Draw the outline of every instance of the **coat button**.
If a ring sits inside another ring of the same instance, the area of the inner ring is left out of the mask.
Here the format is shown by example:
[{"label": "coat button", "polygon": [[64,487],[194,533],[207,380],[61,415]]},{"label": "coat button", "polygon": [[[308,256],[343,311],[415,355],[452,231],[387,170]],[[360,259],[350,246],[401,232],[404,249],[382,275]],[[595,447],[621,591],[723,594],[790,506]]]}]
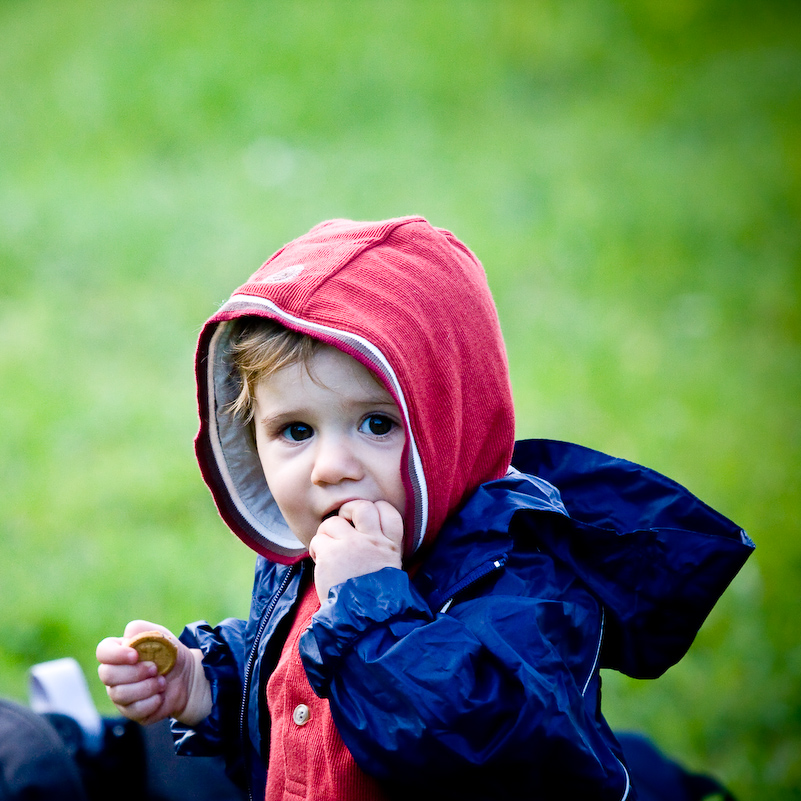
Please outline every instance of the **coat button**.
[{"label": "coat button", "polygon": [[299,726],[306,724],[310,718],[310,708],[305,704],[299,704],[294,710],[292,715],[294,723]]}]

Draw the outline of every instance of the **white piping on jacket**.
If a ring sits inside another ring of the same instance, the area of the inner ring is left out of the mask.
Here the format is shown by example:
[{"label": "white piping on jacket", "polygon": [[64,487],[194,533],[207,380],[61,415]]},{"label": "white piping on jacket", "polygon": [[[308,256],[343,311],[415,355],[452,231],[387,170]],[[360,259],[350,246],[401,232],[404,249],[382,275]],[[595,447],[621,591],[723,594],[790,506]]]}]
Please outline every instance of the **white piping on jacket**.
[{"label": "white piping on jacket", "polygon": [[624,773],[626,779],[626,783],[623,796],[621,797],[621,801],[626,801],[630,793],[631,787],[630,777],[628,771],[626,767],[620,760],[615,757]]},{"label": "white piping on jacket", "polygon": [[[597,649],[590,672],[582,690],[582,696],[585,695],[598,667],[603,640],[603,636],[605,627],[605,609],[601,606],[601,618]],[[620,801],[626,801],[630,793],[631,787],[631,783],[629,773],[625,765],[616,757],[615,758],[623,772],[626,782],[623,794]]]},{"label": "white piping on jacket", "polygon": [[596,671],[599,661],[603,638],[605,623],[605,610],[602,606],[601,611],[601,618],[597,649],[590,672],[584,685],[581,693],[582,697],[586,694],[590,683]]}]

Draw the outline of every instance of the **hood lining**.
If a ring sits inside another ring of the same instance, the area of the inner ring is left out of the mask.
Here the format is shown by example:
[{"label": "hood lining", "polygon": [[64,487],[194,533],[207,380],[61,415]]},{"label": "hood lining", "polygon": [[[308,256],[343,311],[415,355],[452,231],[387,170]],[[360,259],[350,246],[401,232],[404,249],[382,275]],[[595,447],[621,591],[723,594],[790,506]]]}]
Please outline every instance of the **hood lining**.
[{"label": "hood lining", "polygon": [[[237,511],[248,528],[247,534],[259,549],[284,555],[304,553],[305,549],[286,524],[274,501],[261,471],[261,466],[253,444],[243,439],[243,425],[231,421],[222,409],[231,399],[226,390],[234,381],[226,369],[227,333],[234,311],[237,318],[248,312],[259,315],[266,311],[272,319],[334,346],[363,362],[383,379],[398,403],[406,424],[407,458],[403,478],[412,495],[414,520],[407,530],[407,536],[411,535],[410,554],[418,549],[425,535],[428,518],[427,489],[421,459],[410,425],[409,409],[395,371],[378,347],[359,335],[307,321],[286,312],[269,300],[256,296],[240,294],[234,296],[220,308],[218,315],[227,315],[218,324],[211,338],[208,351],[207,388],[209,400],[209,438],[222,483]],[[238,481],[234,474],[243,475]]]}]

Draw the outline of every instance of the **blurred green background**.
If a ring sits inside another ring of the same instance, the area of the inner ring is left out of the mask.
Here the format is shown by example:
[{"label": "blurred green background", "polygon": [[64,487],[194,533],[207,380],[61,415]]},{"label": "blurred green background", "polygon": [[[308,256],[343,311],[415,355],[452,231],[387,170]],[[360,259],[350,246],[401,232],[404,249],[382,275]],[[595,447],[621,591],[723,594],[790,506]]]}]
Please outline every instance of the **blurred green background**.
[{"label": "blurred green background", "polygon": [[700,0],[584,1],[397,0],[340,2],[1,0],[0,5],[0,645],[0,695],[26,699],[26,670],[35,662],[73,654],[85,668],[101,711],[112,713],[95,673],[94,644],[138,616],[179,629],[187,620],[246,614],[253,558],[221,524],[196,469],[191,444],[196,422],[191,355],[200,325],[244,278],[282,244],[329,216],[371,219],[419,212],[464,239],[485,263],[508,341],[521,435],[570,439],[648,464],[686,484],[749,531],[759,549],[711,616],[687,659],[654,683],[606,676],[605,704],[612,725],[644,731],[691,768],[713,771],[743,798],[801,799],[801,531],[801,319],[801,185],[801,6],[797,3]]}]

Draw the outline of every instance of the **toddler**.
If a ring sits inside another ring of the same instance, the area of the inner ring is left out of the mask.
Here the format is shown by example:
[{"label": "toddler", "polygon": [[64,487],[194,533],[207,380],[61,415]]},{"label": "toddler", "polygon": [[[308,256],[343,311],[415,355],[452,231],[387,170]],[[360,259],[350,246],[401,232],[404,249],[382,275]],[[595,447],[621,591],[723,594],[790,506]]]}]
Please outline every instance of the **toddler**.
[{"label": "toddler", "polygon": [[[656,677],[683,656],[708,613],[754,547],[744,532],[675,483],[648,469],[576,445],[542,440],[514,443],[514,418],[506,355],[497,316],[482,266],[463,242],[416,216],[371,223],[330,220],[276,252],[203,327],[196,359],[200,420],[196,449],[201,470],[225,523],[258,555],[250,618],[188,625],[181,636],[176,667],[164,677],[115,636],[98,645],[99,674],[118,710],[143,724],[171,717],[179,754],[225,754],[230,773],[256,798],[349,801],[359,799],[635,799],[620,746],[600,713],[600,668],[613,668],[639,678]],[[125,638],[156,625],[136,620],[126,626]]]}]

